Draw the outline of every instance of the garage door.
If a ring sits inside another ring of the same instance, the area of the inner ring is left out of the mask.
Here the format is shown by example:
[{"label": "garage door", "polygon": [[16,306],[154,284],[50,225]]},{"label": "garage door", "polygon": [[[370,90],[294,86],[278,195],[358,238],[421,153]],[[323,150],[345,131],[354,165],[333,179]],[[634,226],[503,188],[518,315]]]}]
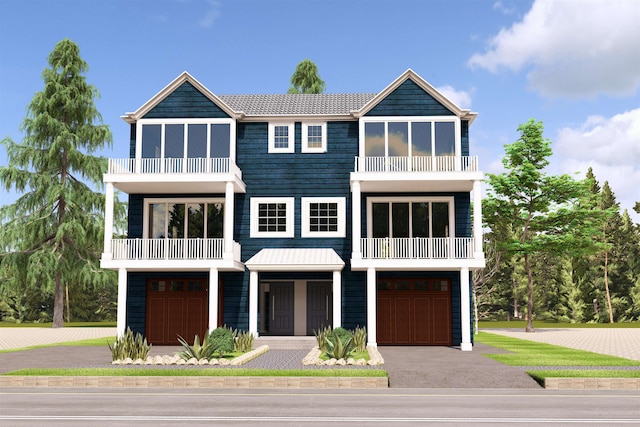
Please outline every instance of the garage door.
[{"label": "garage door", "polygon": [[382,345],[452,345],[451,292],[451,284],[449,279],[380,279],[377,284],[377,344]]},{"label": "garage door", "polygon": [[178,345],[177,337],[181,336],[191,344],[196,334],[202,339],[207,328],[208,308],[207,290],[208,286],[207,279],[152,279],[147,281],[146,316],[146,338],[151,344],[160,345]]}]

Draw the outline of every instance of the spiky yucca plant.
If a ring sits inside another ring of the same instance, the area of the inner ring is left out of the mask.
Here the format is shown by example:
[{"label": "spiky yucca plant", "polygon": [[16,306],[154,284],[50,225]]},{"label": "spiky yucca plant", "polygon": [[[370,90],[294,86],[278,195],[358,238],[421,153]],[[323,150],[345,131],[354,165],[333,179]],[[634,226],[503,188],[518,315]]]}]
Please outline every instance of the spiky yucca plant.
[{"label": "spiky yucca plant", "polygon": [[317,341],[318,347],[321,352],[325,352],[326,350],[326,339],[330,336],[332,332],[332,328],[329,326],[324,326],[324,327],[317,329],[319,330],[314,330],[314,334]]},{"label": "spiky yucca plant", "polygon": [[355,350],[357,352],[364,352],[366,348],[366,340],[367,336],[366,327],[360,328],[358,325],[352,333]]},{"label": "spiky yucca plant", "polygon": [[125,334],[117,339],[113,344],[109,343],[108,344],[112,354],[112,361],[128,359],[129,357],[133,360],[140,359],[146,359],[152,346],[148,344],[145,338],[139,333],[134,334],[128,327]]}]

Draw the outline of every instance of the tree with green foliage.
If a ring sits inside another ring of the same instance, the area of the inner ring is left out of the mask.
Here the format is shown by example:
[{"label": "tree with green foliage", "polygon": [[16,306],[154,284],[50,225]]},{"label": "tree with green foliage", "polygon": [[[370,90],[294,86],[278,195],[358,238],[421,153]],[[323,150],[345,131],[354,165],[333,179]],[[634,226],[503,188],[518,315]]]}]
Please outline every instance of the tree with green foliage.
[{"label": "tree with green foliage", "polygon": [[326,87],[325,82],[320,78],[316,64],[309,59],[305,59],[298,64],[291,78],[291,86],[288,91],[289,94],[319,94],[324,92]]},{"label": "tree with green foliage", "polygon": [[568,175],[550,176],[544,171],[552,154],[550,141],[543,136],[543,124],[532,119],[518,127],[520,138],[512,144],[505,145],[505,155],[502,161],[506,171],[501,174],[488,174],[489,189],[488,196],[483,205],[486,225],[490,227],[501,220],[506,219],[511,222],[513,233],[498,244],[498,248],[512,254],[522,256],[527,278],[527,332],[533,332],[534,282],[532,256],[543,253],[560,254],[567,253],[571,254],[588,253],[594,251],[594,243],[591,237],[599,227],[599,222],[593,218],[592,208],[587,204],[581,204],[587,191],[585,182],[577,181]]},{"label": "tree with green foliage", "polygon": [[[54,289],[53,327],[63,327],[64,287],[101,286],[116,280],[114,273],[99,269],[99,258],[103,243],[105,195],[89,187],[101,188],[103,174],[106,170],[106,159],[92,154],[96,151],[110,145],[112,137],[108,126],[101,123],[101,117],[93,101],[99,94],[95,87],[87,83],[85,75],[89,65],[80,57],[79,47],[72,41],[65,39],[58,43],[48,57],[49,67],[43,71],[44,89],[34,95],[21,128],[25,135],[20,144],[6,137],[1,143],[6,147],[9,162],[7,167],[0,167],[0,183],[4,188],[22,193],[15,203],[0,208],[0,261],[4,269],[16,273],[7,279],[15,286]],[[123,210],[121,206],[116,213],[122,215]]]}]

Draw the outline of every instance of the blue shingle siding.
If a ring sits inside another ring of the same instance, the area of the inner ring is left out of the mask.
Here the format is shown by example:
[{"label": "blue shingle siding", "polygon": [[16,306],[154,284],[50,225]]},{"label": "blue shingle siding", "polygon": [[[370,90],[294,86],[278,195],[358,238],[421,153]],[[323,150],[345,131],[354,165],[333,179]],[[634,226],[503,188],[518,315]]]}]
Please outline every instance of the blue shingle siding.
[{"label": "blue shingle siding", "polygon": [[367,113],[366,116],[438,116],[453,115],[455,114],[426,92],[409,78]]},{"label": "blue shingle siding", "polygon": [[469,143],[469,122],[466,120],[461,120],[461,156],[470,156]]},{"label": "blue shingle siding", "polygon": [[130,125],[130,158],[135,158],[136,150],[136,137],[137,127],[135,123]]},{"label": "blue shingle siding", "polygon": [[229,118],[229,115],[199,91],[189,82],[185,82],[173,92],[164,99],[143,117],[145,118]]}]

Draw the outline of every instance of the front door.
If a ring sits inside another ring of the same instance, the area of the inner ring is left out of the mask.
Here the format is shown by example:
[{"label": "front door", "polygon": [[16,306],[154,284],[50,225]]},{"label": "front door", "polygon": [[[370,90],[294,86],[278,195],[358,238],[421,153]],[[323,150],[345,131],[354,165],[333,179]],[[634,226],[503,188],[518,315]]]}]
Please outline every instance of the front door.
[{"label": "front door", "polygon": [[307,289],[307,335],[312,336],[315,331],[327,326],[332,326],[332,306],[331,302],[332,296],[332,282],[308,282]]},{"label": "front door", "polygon": [[269,325],[269,335],[294,335],[294,282],[270,282],[269,306],[271,313]]}]

